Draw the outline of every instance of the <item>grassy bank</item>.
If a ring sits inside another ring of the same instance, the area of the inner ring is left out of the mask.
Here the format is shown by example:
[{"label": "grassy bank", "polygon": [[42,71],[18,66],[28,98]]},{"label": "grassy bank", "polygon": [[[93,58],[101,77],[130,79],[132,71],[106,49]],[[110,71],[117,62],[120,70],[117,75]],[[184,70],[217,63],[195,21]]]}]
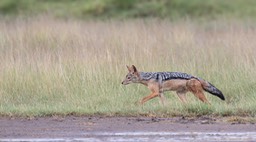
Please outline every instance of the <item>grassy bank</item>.
[{"label": "grassy bank", "polygon": [[[0,51],[0,114],[11,116],[35,116],[76,114],[77,115],[93,115],[97,114],[112,115],[154,115],[163,116],[186,115],[216,115],[223,116],[227,115],[256,116],[256,93],[255,89],[256,65],[256,43],[255,39],[256,29],[255,24],[232,21],[226,22],[213,22],[205,24],[200,24],[190,21],[185,21],[177,23],[172,23],[168,21],[127,21],[123,22],[113,21],[100,22],[62,21],[46,17],[36,19],[8,21],[0,21]],[[143,106],[138,106],[134,103],[149,93],[146,87],[139,85],[122,86],[121,82],[127,72],[126,65],[135,64],[140,71],[180,71],[195,75],[207,80],[223,91],[227,101],[223,101],[212,95],[206,94],[212,105],[208,106],[202,103],[191,94],[187,95],[190,101],[187,105],[182,105],[173,91],[165,94],[168,102],[167,106],[162,106],[157,98],[147,103]]]},{"label": "grassy bank", "polygon": [[160,0],[18,0],[0,0],[0,15],[9,16],[15,16],[19,15],[24,16],[31,16],[46,13],[56,17],[66,18],[71,17],[86,19],[103,19],[114,18],[120,19],[133,18],[137,18],[154,17],[171,19],[173,20],[189,18],[198,19],[206,19],[206,20],[219,18],[221,17],[237,19],[242,19],[246,18],[255,19],[256,11],[255,7],[256,5],[256,1],[252,0],[206,0]]}]

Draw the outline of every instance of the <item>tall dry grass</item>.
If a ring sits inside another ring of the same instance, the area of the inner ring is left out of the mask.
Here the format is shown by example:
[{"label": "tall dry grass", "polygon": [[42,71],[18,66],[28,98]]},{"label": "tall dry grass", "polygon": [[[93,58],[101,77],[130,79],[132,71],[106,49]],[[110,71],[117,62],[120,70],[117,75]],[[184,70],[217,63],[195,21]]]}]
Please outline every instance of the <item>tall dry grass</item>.
[{"label": "tall dry grass", "polygon": [[[256,116],[256,80],[256,57],[256,42],[255,38],[256,32],[256,26],[249,22],[223,21],[204,23],[199,23],[191,21],[176,22],[152,20],[146,21],[141,20],[121,21],[89,21],[85,22],[72,20],[63,21],[46,17],[24,20],[18,19],[10,21],[0,21],[0,111],[2,115],[40,116],[60,114],[92,115],[96,114],[113,115],[157,115],[161,116],[182,115],[202,115],[206,114],[221,115],[239,115]],[[166,94],[168,105],[163,107],[156,98],[142,106],[138,106],[134,103],[150,92],[145,87],[138,85],[121,86],[121,82],[127,72],[125,65],[135,64],[140,71],[177,71],[184,72],[198,76],[212,83],[222,91],[226,98],[225,102],[212,95],[206,94],[213,106],[208,106],[202,103],[190,94],[186,94],[191,101],[186,105],[182,105],[173,91]]]}]

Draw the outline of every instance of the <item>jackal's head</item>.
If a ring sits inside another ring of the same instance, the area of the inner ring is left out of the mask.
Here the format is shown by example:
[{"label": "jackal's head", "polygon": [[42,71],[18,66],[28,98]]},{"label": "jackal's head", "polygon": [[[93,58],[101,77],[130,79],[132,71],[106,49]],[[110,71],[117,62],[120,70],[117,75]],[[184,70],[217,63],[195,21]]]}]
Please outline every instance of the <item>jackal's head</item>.
[{"label": "jackal's head", "polygon": [[122,82],[123,85],[126,85],[132,83],[137,83],[141,80],[140,79],[139,73],[134,65],[130,66],[132,67],[127,66],[128,71],[129,71],[125,78]]}]

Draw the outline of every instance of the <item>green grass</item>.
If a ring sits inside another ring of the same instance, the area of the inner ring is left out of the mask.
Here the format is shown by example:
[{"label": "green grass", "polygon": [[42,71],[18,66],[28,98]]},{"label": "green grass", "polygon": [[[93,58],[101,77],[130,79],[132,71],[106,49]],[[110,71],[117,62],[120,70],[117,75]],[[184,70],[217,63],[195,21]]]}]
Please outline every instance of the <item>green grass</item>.
[{"label": "green grass", "polygon": [[102,19],[115,18],[119,19],[134,18],[149,18],[151,17],[166,18],[174,20],[181,19],[191,18],[196,19],[217,19],[221,17],[230,18],[234,18],[245,19],[243,18],[255,19],[256,11],[255,7],[256,5],[256,0],[189,0],[125,0],[18,0],[0,0],[0,15],[8,16],[30,16],[44,14],[54,15],[55,17],[68,18],[96,19]]},{"label": "green grass", "polygon": [[[153,116],[178,116],[182,115],[189,116],[211,115],[222,116],[256,116],[256,93],[255,89],[256,65],[256,43],[255,39],[256,29],[255,24],[248,22],[229,21],[225,22],[220,21],[205,23],[199,23],[191,21],[176,22],[152,20],[146,21],[138,20],[126,21],[84,22],[73,20],[55,20],[49,17],[43,17],[24,20],[19,19],[11,21],[0,21],[0,51],[0,115],[13,116],[37,116],[60,115],[103,115],[136,116],[140,115]],[[212,105],[210,106],[203,104],[190,93],[186,95],[190,101],[184,106],[173,91],[165,93],[168,105],[162,106],[158,98],[151,100],[143,106],[135,105],[141,98],[149,94],[149,90],[145,86],[134,84],[122,87],[121,83],[127,72],[126,65],[135,64],[140,71],[177,71],[184,72],[198,76],[212,83],[225,94],[226,102],[208,93],[206,95]]]}]

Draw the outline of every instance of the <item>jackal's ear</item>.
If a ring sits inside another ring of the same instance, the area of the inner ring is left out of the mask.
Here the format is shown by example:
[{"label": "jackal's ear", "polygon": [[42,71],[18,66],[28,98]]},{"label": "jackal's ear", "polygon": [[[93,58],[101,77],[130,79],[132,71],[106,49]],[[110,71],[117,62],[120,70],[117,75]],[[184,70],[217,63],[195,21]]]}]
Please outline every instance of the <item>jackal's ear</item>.
[{"label": "jackal's ear", "polygon": [[132,65],[132,68],[133,72],[132,73],[139,77],[140,76],[138,71],[134,65]]},{"label": "jackal's ear", "polygon": [[131,72],[132,71],[131,66],[130,68],[127,64],[126,66],[129,72]]},{"label": "jackal's ear", "polygon": [[133,65],[132,64],[132,68],[134,72],[137,72],[137,70],[135,66]]}]

